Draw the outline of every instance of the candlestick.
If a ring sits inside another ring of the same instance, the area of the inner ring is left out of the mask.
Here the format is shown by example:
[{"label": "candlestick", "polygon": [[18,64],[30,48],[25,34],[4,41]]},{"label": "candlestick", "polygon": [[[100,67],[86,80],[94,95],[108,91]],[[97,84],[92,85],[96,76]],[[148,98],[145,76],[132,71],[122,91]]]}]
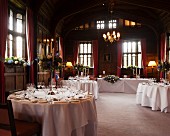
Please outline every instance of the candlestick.
[{"label": "candlestick", "polygon": [[81,72],[81,76],[83,76],[83,72]]},{"label": "candlestick", "polygon": [[85,77],[86,75],[86,68],[84,69],[85,71]]},{"label": "candlestick", "polygon": [[52,59],[54,62],[54,54],[55,56],[54,51],[54,47],[52,50]]},{"label": "candlestick", "polygon": [[139,69],[139,76],[140,74],[140,67]]}]

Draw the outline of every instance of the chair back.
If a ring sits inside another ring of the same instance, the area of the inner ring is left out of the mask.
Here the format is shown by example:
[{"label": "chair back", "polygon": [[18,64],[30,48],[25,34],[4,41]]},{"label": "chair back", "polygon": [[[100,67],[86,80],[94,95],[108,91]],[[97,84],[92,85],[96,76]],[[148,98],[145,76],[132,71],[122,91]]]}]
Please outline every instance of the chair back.
[{"label": "chair back", "polygon": [[15,123],[14,118],[12,105],[11,100],[7,100],[7,102],[2,104],[1,102],[0,105],[0,133],[10,131],[11,135],[12,136],[17,136],[16,131]]}]

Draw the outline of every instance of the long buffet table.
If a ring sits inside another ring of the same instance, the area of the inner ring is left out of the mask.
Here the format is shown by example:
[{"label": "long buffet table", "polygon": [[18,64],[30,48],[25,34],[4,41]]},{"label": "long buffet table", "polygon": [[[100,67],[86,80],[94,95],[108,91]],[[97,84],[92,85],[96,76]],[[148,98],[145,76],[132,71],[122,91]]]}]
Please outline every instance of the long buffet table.
[{"label": "long buffet table", "polygon": [[138,84],[142,82],[146,82],[150,79],[134,78],[120,78],[120,80],[114,83],[111,83],[106,81],[102,78],[98,78],[97,81],[99,89],[99,92],[107,92],[111,93],[116,92],[129,93],[133,93],[135,94],[137,90]]},{"label": "long buffet table", "polygon": [[92,93],[94,96],[96,100],[98,97],[98,86],[97,81],[91,80],[62,80],[61,83],[62,81],[62,85],[71,87],[72,88],[79,90],[83,90],[89,92],[87,93]]}]

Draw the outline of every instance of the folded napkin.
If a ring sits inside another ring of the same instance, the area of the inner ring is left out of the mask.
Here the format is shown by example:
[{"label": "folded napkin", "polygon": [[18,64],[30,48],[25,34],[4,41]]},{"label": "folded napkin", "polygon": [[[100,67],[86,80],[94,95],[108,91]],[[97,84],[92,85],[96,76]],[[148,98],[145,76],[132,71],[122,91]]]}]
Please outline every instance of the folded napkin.
[{"label": "folded napkin", "polygon": [[48,101],[44,99],[40,99],[39,98],[38,103],[48,103]]},{"label": "folded napkin", "polygon": [[18,91],[13,93],[16,95],[20,95],[24,93],[24,91]]},{"label": "folded napkin", "polygon": [[12,94],[8,96],[8,99],[15,99],[16,97],[16,95]]},{"label": "folded napkin", "polygon": [[79,100],[73,99],[68,101],[71,103],[77,102],[76,103],[81,101]]},{"label": "folded napkin", "polygon": [[63,100],[59,101],[55,101],[51,102],[54,104],[63,103],[69,103],[67,101]]},{"label": "folded napkin", "polygon": [[13,99],[18,100],[24,100],[25,99],[24,96],[17,96]]},{"label": "folded napkin", "polygon": [[30,98],[29,100],[31,101],[29,102],[36,103],[38,102],[38,99],[34,98]]},{"label": "folded napkin", "polygon": [[19,101],[21,102],[31,102],[27,99],[23,99],[21,100]]}]

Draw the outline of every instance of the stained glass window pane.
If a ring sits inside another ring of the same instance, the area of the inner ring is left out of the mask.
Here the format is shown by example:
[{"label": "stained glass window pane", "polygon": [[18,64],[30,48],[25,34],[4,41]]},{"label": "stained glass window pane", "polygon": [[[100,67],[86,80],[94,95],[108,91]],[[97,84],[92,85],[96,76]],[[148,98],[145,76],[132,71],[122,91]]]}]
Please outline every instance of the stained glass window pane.
[{"label": "stained glass window pane", "polygon": [[88,47],[88,53],[91,53],[92,52],[91,45],[89,42]]},{"label": "stained glass window pane", "polygon": [[126,53],[127,53],[128,45],[127,47],[127,42],[124,42],[123,45],[123,52]]},{"label": "stained glass window pane", "polygon": [[84,53],[87,53],[87,44],[85,42],[84,47]]},{"label": "stained glass window pane", "polygon": [[124,65],[124,68],[128,67],[127,66],[127,54],[125,54],[124,57],[124,63],[123,61]]},{"label": "stained glass window pane", "polygon": [[128,42],[128,51],[130,54],[131,50],[131,42]]},{"label": "stained glass window pane", "polygon": [[13,12],[14,11],[10,10],[9,21],[9,30],[13,30]]},{"label": "stained glass window pane", "polygon": [[17,28],[16,31],[20,33],[22,33],[22,15],[21,14],[17,14],[17,26],[16,24]]},{"label": "stained glass window pane", "polygon": [[9,35],[9,57],[12,57],[13,55],[13,37],[10,33]]},{"label": "stained glass window pane", "polygon": [[101,25],[101,29],[104,29],[104,26],[106,25],[102,24]]},{"label": "stained glass window pane", "polygon": [[132,54],[132,65],[135,66],[136,66],[135,61],[136,63],[135,57],[136,59],[136,55],[134,54]]},{"label": "stained glass window pane", "polygon": [[80,44],[80,48],[78,49],[80,49],[80,53],[83,53],[83,44]]},{"label": "stained glass window pane", "polygon": [[16,38],[16,50],[17,54],[16,52],[17,56],[17,57],[21,57],[22,59],[22,49],[23,43],[22,45],[23,41],[22,43],[22,37],[18,36]]},{"label": "stained glass window pane", "polygon": [[84,66],[87,66],[87,55],[84,55]]},{"label": "stained glass window pane", "polygon": [[136,52],[136,42],[132,42],[132,52]]},{"label": "stained glass window pane", "polygon": [[142,60],[141,62],[142,59],[141,54],[138,54],[138,67],[141,68],[142,66],[141,67]]},{"label": "stained glass window pane", "polygon": [[132,65],[131,62],[131,54],[128,54],[128,66]]},{"label": "stained glass window pane", "polygon": [[141,42],[138,42],[138,52],[141,52]]}]

